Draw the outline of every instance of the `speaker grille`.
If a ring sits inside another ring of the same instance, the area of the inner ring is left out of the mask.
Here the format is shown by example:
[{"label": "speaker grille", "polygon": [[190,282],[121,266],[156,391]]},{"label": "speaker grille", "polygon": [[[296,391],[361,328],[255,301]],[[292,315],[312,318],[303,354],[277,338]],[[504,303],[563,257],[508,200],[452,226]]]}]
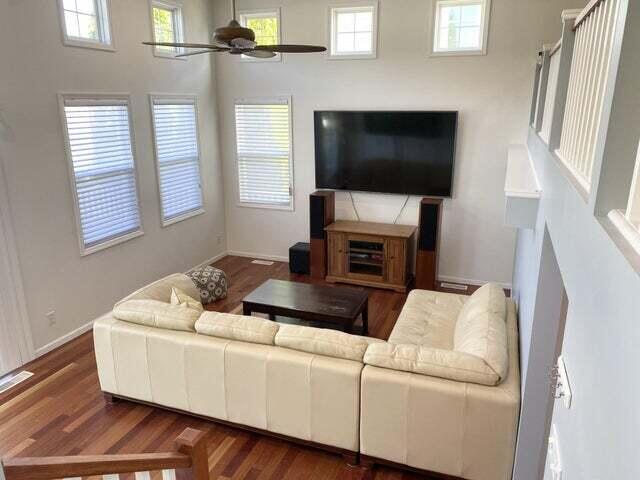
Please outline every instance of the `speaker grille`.
[{"label": "speaker grille", "polygon": [[325,213],[325,197],[318,195],[310,195],[310,236],[314,239],[324,239],[325,237],[324,225]]},{"label": "speaker grille", "polygon": [[420,250],[435,251],[437,246],[438,230],[438,223],[439,205],[435,204],[422,204],[420,211],[420,229],[419,234],[418,247]]}]

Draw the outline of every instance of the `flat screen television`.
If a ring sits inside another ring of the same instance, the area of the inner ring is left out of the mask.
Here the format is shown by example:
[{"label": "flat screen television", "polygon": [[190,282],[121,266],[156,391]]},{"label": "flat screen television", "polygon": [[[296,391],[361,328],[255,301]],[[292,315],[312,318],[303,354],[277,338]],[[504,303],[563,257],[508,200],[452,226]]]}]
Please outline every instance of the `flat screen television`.
[{"label": "flat screen television", "polygon": [[452,189],[458,112],[452,111],[314,111],[316,188],[328,189],[443,197],[451,197]]}]

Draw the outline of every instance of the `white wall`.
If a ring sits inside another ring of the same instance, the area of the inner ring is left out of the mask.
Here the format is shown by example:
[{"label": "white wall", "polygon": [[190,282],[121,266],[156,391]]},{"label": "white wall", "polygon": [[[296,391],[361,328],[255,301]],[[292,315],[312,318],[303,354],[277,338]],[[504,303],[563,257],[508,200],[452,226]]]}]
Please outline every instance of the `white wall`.
[{"label": "white wall", "polygon": [[[453,200],[445,200],[440,275],[448,279],[473,282],[493,280],[508,284],[511,280],[515,239],[513,231],[503,225],[503,185],[507,145],[525,140],[534,65],[530,52],[556,37],[561,9],[584,4],[584,0],[493,0],[487,56],[431,58],[427,55],[428,31],[433,2],[422,0],[379,0],[379,57],[374,60],[329,60],[322,54],[286,57],[283,62],[244,62],[229,56],[218,56],[216,62],[218,97],[220,101],[222,153],[224,163],[228,242],[229,250],[283,257],[293,243],[309,238],[308,195],[315,190],[313,128],[313,111],[317,109],[456,109],[460,114]],[[237,207],[237,180],[234,156],[233,103],[235,97],[284,95],[292,95],[295,186],[295,213]],[[328,0],[284,0],[274,3],[267,0],[238,0],[238,9],[282,6],[283,43],[326,44],[327,10]],[[355,197],[362,220],[393,222],[406,197],[360,194]],[[225,24],[230,16],[229,1],[214,0],[216,24]],[[401,219],[400,223],[417,224],[417,197],[410,202]],[[350,200],[344,195],[338,195],[337,213],[342,219],[351,217]]]},{"label": "white wall", "polygon": [[[552,420],[556,427],[564,479],[614,479],[628,480],[640,478],[640,459],[637,454],[640,437],[640,416],[637,405],[640,394],[640,379],[635,367],[640,361],[640,327],[640,269],[637,255],[633,256],[620,244],[620,236],[605,218],[608,208],[625,208],[640,130],[640,103],[636,81],[640,73],[640,58],[637,54],[640,37],[640,3],[630,0],[623,37],[614,42],[614,52],[621,48],[620,63],[613,95],[605,97],[605,104],[613,105],[609,125],[603,125],[607,132],[604,154],[596,159],[591,192],[586,200],[576,190],[556,158],[537,134],[530,132],[528,145],[543,193],[535,229],[518,235],[514,280],[514,295],[519,302],[522,348],[531,352],[528,357],[523,355],[523,370],[530,369],[535,359],[534,353],[550,339],[535,339],[535,332],[544,328],[538,322],[546,322],[537,298],[541,293],[540,283],[543,274],[539,272],[545,230],[552,243],[569,301],[562,352],[572,393],[571,409],[566,409],[561,401],[556,401]],[[516,463],[515,480],[535,479],[525,462]],[[522,459],[530,452],[524,449]]]},{"label": "white wall", "polygon": [[[149,3],[145,0],[112,0],[112,22],[116,53],[63,46],[55,0],[0,0],[0,33],[2,41],[0,68],[0,108],[11,134],[0,137],[0,160],[4,163],[30,321],[36,348],[40,348],[81,326],[109,309],[116,300],[137,287],[174,271],[183,271],[226,250],[221,172],[217,138],[217,110],[212,78],[212,62],[206,56],[184,61],[157,58],[140,42],[150,39]],[[132,94],[139,188],[144,236],[83,258],[79,252],[70,184],[57,99],[57,92],[127,92]],[[198,94],[203,184],[206,213],[166,228],[161,227],[157,185],[152,146],[150,112],[148,92]],[[209,39],[211,15],[209,0],[184,0],[184,11],[187,41],[205,41]],[[51,327],[44,315],[54,309],[58,322]]]}]

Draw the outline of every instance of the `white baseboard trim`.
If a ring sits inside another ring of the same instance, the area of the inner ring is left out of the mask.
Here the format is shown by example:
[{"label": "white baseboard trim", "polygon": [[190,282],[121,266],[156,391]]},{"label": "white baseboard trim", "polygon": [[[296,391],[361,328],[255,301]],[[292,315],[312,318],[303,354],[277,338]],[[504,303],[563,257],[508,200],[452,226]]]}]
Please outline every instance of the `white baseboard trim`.
[{"label": "white baseboard trim", "polygon": [[[483,280],[469,279],[460,277],[450,276],[445,276],[441,275],[437,277],[439,282],[455,283],[471,285],[478,286],[482,286],[490,281]],[[495,282],[500,286],[505,289],[512,289],[512,283]]]},{"label": "white baseboard trim", "polygon": [[289,257],[271,255],[267,255],[247,252],[232,251],[228,251],[226,255],[258,259],[263,260],[275,261],[289,263]]},{"label": "white baseboard trim", "polygon": [[70,332],[47,344],[35,350],[35,358],[37,358],[47,353],[48,353],[62,345],[87,332],[92,329],[94,321],[92,320],[87,323]]},{"label": "white baseboard trim", "polygon": [[210,265],[215,262],[229,255],[229,253],[225,251],[222,252],[189,269],[185,272],[185,273],[194,269]]}]

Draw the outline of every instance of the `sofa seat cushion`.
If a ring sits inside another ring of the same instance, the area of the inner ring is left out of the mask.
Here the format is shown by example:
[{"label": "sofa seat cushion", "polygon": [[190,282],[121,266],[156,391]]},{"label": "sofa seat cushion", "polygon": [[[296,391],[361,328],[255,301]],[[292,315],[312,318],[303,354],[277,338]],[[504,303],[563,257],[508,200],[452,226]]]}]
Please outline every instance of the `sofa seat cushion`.
[{"label": "sofa seat cushion", "polygon": [[195,325],[195,329],[199,334],[251,343],[270,345],[274,345],[275,337],[280,325],[275,322],[257,317],[244,316],[232,314],[215,312],[205,311]]},{"label": "sofa seat cushion", "polygon": [[194,332],[194,326],[201,314],[199,310],[156,300],[142,299],[132,299],[120,302],[113,308],[113,316],[118,319],[132,323],[153,327],[173,330]]},{"label": "sofa seat cushion", "polygon": [[508,354],[506,321],[507,307],[506,297],[503,290],[499,285],[491,283],[485,285],[475,292],[464,305],[459,314],[454,331],[454,342],[453,349],[458,352],[475,356],[480,358],[501,378],[505,378],[508,370]]},{"label": "sofa seat cushion", "polygon": [[143,287],[124,298],[117,304],[130,300],[155,300],[163,302],[170,303],[171,299],[172,288],[177,288],[181,290],[188,296],[196,299],[199,298],[199,292],[191,280],[187,275],[180,273],[175,273],[163,278]]},{"label": "sofa seat cushion", "polygon": [[388,369],[409,372],[463,382],[467,382],[492,386],[496,385],[501,381],[501,377],[480,358],[474,355],[452,350],[440,349],[408,344],[398,344],[384,343],[370,344],[364,356],[364,363],[370,365]]},{"label": "sofa seat cushion", "polygon": [[294,325],[281,324],[274,341],[277,346],[314,354],[362,362],[364,354],[370,344],[383,341],[374,338],[364,337],[333,330]]},{"label": "sofa seat cushion", "polygon": [[413,290],[408,296],[404,306],[398,318],[395,326],[388,340],[392,343],[421,345],[434,348],[453,349],[453,334],[457,317],[463,305],[468,297],[460,295],[422,290]]}]

